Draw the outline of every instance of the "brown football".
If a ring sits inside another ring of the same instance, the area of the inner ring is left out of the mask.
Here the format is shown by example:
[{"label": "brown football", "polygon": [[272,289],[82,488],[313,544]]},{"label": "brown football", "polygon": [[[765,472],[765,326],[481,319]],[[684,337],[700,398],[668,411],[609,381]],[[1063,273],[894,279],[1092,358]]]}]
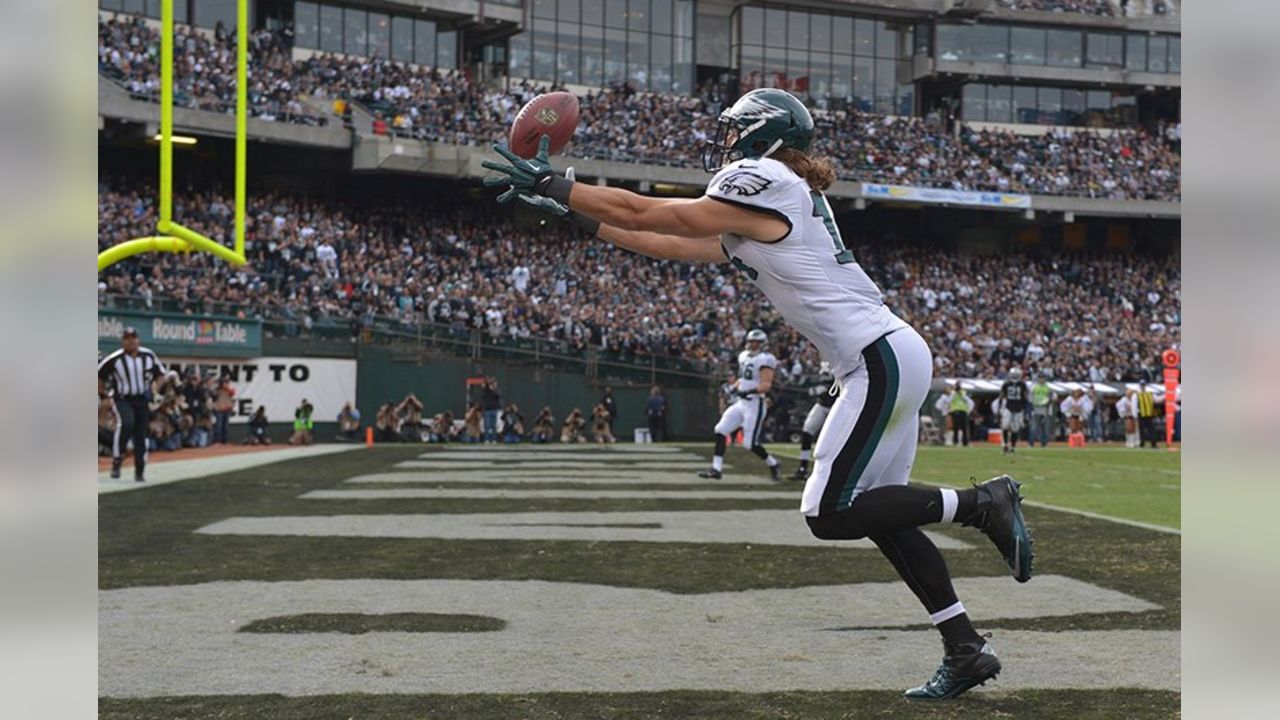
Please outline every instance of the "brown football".
[{"label": "brown football", "polygon": [[532,158],[537,152],[540,139],[543,135],[550,135],[550,154],[554,155],[560,152],[571,139],[579,123],[579,105],[577,97],[570,92],[559,91],[542,94],[532,99],[519,111],[512,125],[508,146],[516,154],[524,158]]}]

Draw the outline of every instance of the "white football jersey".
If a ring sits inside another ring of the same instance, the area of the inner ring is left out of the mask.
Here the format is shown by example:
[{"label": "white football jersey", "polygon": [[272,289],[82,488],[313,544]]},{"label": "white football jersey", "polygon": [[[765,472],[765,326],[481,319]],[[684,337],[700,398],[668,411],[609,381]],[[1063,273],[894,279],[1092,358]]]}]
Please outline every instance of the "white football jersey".
[{"label": "white football jersey", "polygon": [[773,355],[765,350],[752,355],[749,350],[742,350],[738,357],[738,380],[737,391],[742,392],[753,392],[759,385],[761,371],[765,368],[776,369],[777,361]]},{"label": "white football jersey", "polygon": [[728,259],[763,291],[787,322],[807,337],[831,365],[835,378],[843,378],[862,364],[861,352],[884,334],[908,326],[884,305],[882,294],[844,245],[827,200],[781,162],[768,158],[738,160],[721,169],[708,184],[707,196],[735,205],[760,209],[785,221],[791,229],[780,241],[768,243],[729,234],[721,236],[722,247]]}]

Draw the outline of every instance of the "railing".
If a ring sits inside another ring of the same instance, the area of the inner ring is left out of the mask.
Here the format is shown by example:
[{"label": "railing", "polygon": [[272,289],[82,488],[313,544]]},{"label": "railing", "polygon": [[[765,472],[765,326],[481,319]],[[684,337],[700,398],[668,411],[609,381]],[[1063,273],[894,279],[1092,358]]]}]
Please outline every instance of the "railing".
[{"label": "railing", "polygon": [[623,377],[637,381],[703,385],[716,379],[714,362],[643,352],[615,352],[578,341],[531,337],[512,337],[509,333],[455,324],[416,323],[388,316],[330,318],[308,321],[288,309],[268,310],[219,301],[186,302],[166,297],[146,299],[136,295],[106,295],[99,301],[102,307],[200,315],[208,314],[263,319],[264,338],[287,342],[314,343],[335,348],[340,343],[346,346],[376,345],[389,346],[399,360],[417,361],[429,355],[441,353],[477,360],[498,360],[510,362],[531,362],[583,374],[588,377]]}]

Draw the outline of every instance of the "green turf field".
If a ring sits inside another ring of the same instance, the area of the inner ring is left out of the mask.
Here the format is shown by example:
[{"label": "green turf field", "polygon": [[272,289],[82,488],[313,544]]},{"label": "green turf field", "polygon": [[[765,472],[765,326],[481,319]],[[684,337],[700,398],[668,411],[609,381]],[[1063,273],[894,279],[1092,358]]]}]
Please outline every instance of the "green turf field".
[{"label": "green turf field", "polygon": [[[1003,455],[999,446],[982,443],[965,448],[927,446],[919,449],[912,476],[921,482],[954,487],[966,486],[970,477],[980,480],[1007,473],[1024,483],[1023,492],[1028,501],[1180,529],[1181,453],[1164,450],[1130,449],[1115,446],[1074,449],[1058,446],[1031,448],[1020,446],[1014,454]],[[798,445],[779,445],[775,451],[780,457],[798,458]]]},{"label": "green turf field", "polygon": [[[209,534],[196,531],[229,518],[408,518],[478,513],[794,511],[798,499],[763,494],[799,489],[799,483],[764,484],[762,462],[736,448],[729,453],[734,472],[718,483],[689,483],[691,491],[759,493],[759,497],[555,497],[556,490],[582,493],[607,487],[568,475],[514,485],[521,463],[502,461],[476,481],[441,472],[438,480],[410,485],[387,481],[353,485],[343,481],[359,475],[408,472],[396,465],[435,450],[399,445],[303,459],[99,497],[100,709],[103,718],[446,718],[693,717],[718,718],[956,718],[983,715],[1024,718],[1165,718],[1178,714],[1177,679],[1155,669],[1142,688],[1066,686],[1029,681],[1011,661],[1008,676],[947,706],[916,707],[880,687],[788,691],[731,689],[735,667],[725,667],[725,689],[688,690],[678,675],[664,680],[672,689],[629,693],[622,678],[593,692],[558,690],[557,681],[534,691],[399,692],[396,685],[424,680],[389,658],[396,647],[427,637],[465,648],[526,632],[531,620],[493,607],[414,606],[412,593],[376,586],[352,596],[350,605],[321,606],[322,585],[301,593],[305,606],[290,607],[285,584],[304,582],[498,581],[570,583],[607,590],[673,593],[678,605],[717,593],[776,592],[848,584],[848,594],[834,602],[856,607],[859,583],[896,583],[896,574],[877,552],[832,543],[807,546],[731,543],[260,534]],[[1037,537],[1037,576],[1064,578],[1149,603],[1149,610],[1123,611],[1084,607],[1051,615],[987,613],[976,622],[1016,655],[1020,638],[1060,638],[1074,651],[1090,642],[1139,643],[1180,629],[1180,539],[1177,535],[1039,507],[1025,511]],[[1008,471],[1026,482],[1031,500],[1177,527],[1178,454],[1105,449],[1021,451],[1012,459],[983,448],[923,448],[914,474],[922,481],[955,484]],[[865,659],[900,669],[902,688],[924,680],[937,662],[932,640],[920,656],[896,660],[859,645],[877,639],[894,648],[895,633],[929,635],[913,598],[903,589],[897,601],[908,620],[849,635],[847,657],[784,657],[778,672],[827,667],[837,675]],[[538,644],[493,656],[495,665],[461,669],[481,687],[568,661],[583,648],[608,647],[613,637],[535,633]],[[1013,583],[1001,561],[970,528],[926,528],[973,546],[944,552],[955,577],[991,581],[1011,595],[1037,588]],[[319,500],[300,497],[311,491],[355,488],[388,491],[412,488],[490,492],[490,497],[399,497]],[[187,629],[169,615],[224,613],[239,626],[220,641],[214,629]],[[661,633],[659,619],[636,609],[618,635]],[[824,634],[859,631],[858,612],[822,628]],[[715,632],[735,616],[708,615],[688,632]],[[272,686],[276,671],[302,673],[301,690]],[[618,475],[647,464],[622,462],[585,450]],[[254,670],[255,653],[287,652],[288,661]],[[595,532],[634,531],[646,524],[596,522]],[[353,642],[348,672],[328,654]],[[627,490],[670,491],[676,485],[635,482]],[[544,490],[548,497],[503,496],[516,487]],[[731,632],[745,637],[769,630],[767,620]],[[172,659],[151,658],[187,642],[204,656],[174,649]],[[551,617],[561,607],[553,603],[521,611]],[[1084,659],[1070,652],[1063,656],[1064,677]],[[571,527],[590,523],[527,522],[531,534],[548,524]],[[689,446],[688,460],[701,462],[709,448]],[[679,672],[661,661],[646,673]],[[205,591],[228,599],[199,605]],[[1143,673],[1140,661],[1122,671]]]}]

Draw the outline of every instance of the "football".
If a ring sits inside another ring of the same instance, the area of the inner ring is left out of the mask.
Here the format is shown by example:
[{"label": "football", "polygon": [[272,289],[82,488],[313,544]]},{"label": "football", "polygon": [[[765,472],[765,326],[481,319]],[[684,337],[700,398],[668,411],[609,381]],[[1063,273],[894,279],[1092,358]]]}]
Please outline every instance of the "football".
[{"label": "football", "polygon": [[558,154],[571,139],[579,123],[579,105],[577,97],[570,92],[558,91],[542,94],[532,99],[521,108],[512,125],[509,141],[509,148],[520,157],[531,158],[537,153],[540,138],[544,135],[550,135],[550,154]]}]

